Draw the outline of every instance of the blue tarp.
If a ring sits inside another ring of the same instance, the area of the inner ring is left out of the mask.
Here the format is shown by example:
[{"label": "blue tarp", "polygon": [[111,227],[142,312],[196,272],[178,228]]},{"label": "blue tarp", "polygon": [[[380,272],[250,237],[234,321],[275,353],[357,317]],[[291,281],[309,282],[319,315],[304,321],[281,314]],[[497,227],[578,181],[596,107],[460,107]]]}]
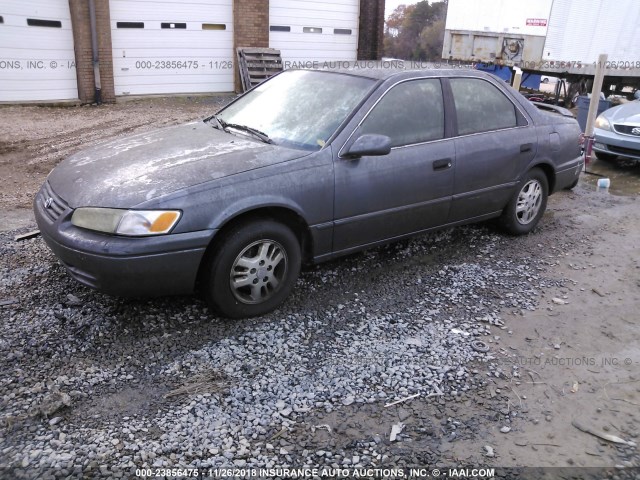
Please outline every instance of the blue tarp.
[{"label": "blue tarp", "polygon": [[[512,72],[510,68],[505,66],[482,64],[484,63],[476,64],[476,69],[490,73],[510,84],[512,76]],[[541,75],[535,74],[523,73],[521,85],[523,87],[538,90],[540,87],[541,79]]]}]

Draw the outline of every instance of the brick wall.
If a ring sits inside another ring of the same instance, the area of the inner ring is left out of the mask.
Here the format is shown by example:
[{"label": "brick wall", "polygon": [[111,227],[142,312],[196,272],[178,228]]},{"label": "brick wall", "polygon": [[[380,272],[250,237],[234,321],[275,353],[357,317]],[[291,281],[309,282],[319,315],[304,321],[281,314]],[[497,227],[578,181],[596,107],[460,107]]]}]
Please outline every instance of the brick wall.
[{"label": "brick wall", "polygon": [[384,27],[384,20],[385,0],[360,0],[359,38],[358,43],[358,60],[378,60],[382,57],[383,51]]},{"label": "brick wall", "polygon": [[269,0],[234,0],[233,5],[234,27],[234,48],[235,82],[235,88],[237,92],[242,92],[237,63],[236,48],[241,47],[250,47],[269,48]]},{"label": "brick wall", "polygon": [[[88,0],[69,0],[74,42],[76,62],[76,71],[78,83],[78,95],[81,103],[93,103],[95,98],[95,89],[91,41],[91,32]],[[115,102],[113,71],[109,2],[105,0],[95,0],[96,18],[96,26],[98,42],[98,51],[100,67],[101,89],[102,101],[108,103]]]}]

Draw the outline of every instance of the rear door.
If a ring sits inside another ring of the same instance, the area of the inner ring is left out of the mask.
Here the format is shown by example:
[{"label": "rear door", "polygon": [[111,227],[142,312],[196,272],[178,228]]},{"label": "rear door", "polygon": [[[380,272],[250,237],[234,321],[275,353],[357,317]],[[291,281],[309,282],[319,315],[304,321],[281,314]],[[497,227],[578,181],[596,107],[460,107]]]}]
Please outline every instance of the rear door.
[{"label": "rear door", "polygon": [[342,251],[423,230],[445,223],[448,216],[453,186],[453,166],[455,159],[454,139],[446,138],[443,94],[440,79],[426,78],[399,82],[387,91],[364,119],[352,136],[352,140],[363,134],[380,134],[389,136],[393,142],[390,155],[352,159],[338,158],[335,163],[335,208],[334,251]]},{"label": "rear door", "polygon": [[519,176],[535,155],[537,147],[537,137],[534,126],[507,95],[497,86],[485,79],[474,77],[449,78],[451,89],[458,136],[455,141],[456,149],[456,162],[453,200],[449,221],[453,222],[470,219],[497,212],[503,209],[508,202]]}]

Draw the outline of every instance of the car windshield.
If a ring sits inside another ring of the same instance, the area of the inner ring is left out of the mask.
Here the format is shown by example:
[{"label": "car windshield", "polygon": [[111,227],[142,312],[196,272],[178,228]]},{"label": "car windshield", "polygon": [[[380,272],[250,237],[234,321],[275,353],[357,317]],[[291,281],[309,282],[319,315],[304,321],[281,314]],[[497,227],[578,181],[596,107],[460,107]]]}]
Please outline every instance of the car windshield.
[{"label": "car windshield", "polygon": [[242,126],[264,133],[273,143],[299,149],[312,150],[320,149],[350,113],[366,95],[375,81],[367,78],[337,73],[297,70],[285,72],[260,85],[220,112],[217,117],[224,124]]}]

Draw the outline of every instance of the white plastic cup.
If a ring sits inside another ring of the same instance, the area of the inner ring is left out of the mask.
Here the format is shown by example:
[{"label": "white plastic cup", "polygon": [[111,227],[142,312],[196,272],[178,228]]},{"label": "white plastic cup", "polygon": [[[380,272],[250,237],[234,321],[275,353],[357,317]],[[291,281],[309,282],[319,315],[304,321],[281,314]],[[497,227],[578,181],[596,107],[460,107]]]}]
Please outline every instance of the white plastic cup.
[{"label": "white plastic cup", "polygon": [[603,189],[608,189],[610,186],[610,179],[608,178],[602,178],[597,180],[597,187]]}]

